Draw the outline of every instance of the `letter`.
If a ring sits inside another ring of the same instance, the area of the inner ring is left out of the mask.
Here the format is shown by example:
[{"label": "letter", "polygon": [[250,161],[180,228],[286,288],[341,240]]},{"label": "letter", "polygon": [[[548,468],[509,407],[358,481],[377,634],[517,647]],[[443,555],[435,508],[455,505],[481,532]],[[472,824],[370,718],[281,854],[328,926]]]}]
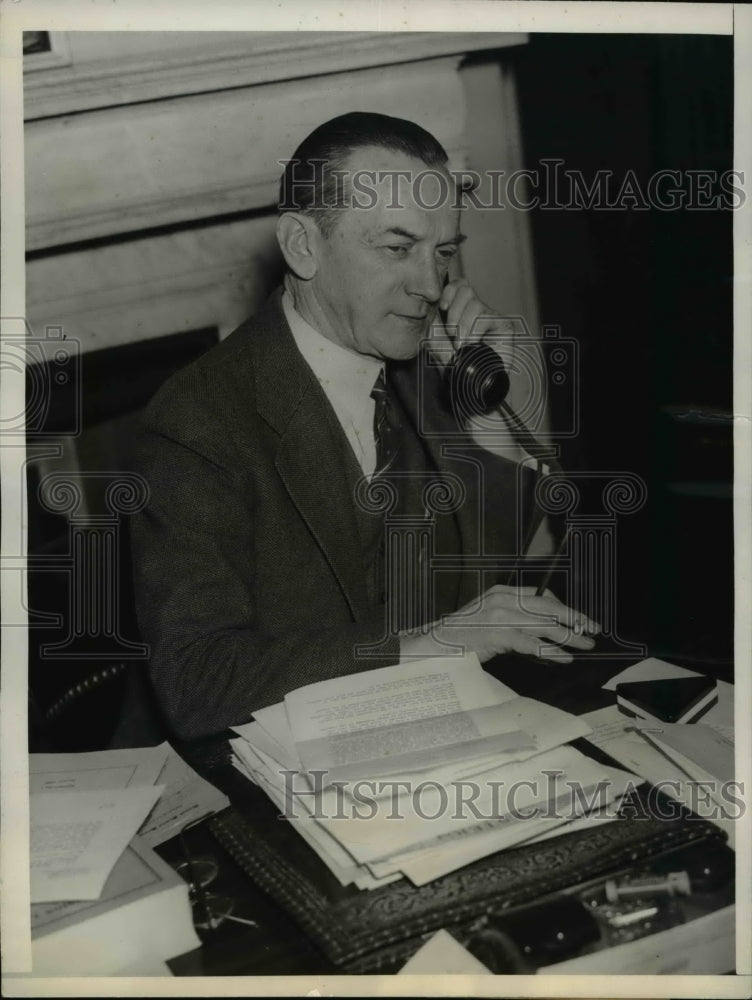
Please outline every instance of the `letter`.
[{"label": "letter", "polygon": [[614,202],[613,208],[619,210],[625,210],[630,207],[636,210],[648,210],[650,207],[643,194],[639,182],[633,169],[630,168],[627,172]]},{"label": "letter", "polygon": [[[448,797],[446,787],[438,781],[432,780],[428,780],[423,782],[415,788],[412,794],[413,803],[413,807],[418,816],[424,819],[435,819],[446,812],[448,804]],[[427,786],[432,786],[439,792],[440,804],[439,809],[434,815],[430,816],[424,813],[420,805],[420,795]]]},{"label": "letter", "polygon": [[[731,203],[726,205],[721,197],[721,207],[736,209],[741,208],[746,202],[746,198],[743,187],[744,181],[744,171],[724,171],[720,176],[720,186],[723,192],[731,197]],[[740,183],[738,187],[733,183],[733,178],[737,178]],[[734,200],[734,195],[739,196]]]},{"label": "letter", "polygon": [[[582,807],[584,812],[589,812],[596,808],[596,800],[598,804],[598,808],[602,808],[605,804],[603,798],[604,794],[608,789],[610,782],[606,779],[600,779],[595,786],[583,786],[579,781],[567,781],[566,783],[573,793],[571,805],[570,818],[575,819],[579,814],[576,810],[575,806],[578,802]],[[593,794],[590,800],[587,799],[587,787],[593,787]]]},{"label": "letter", "polygon": [[638,788],[630,778],[627,782],[622,800],[618,810],[618,815],[626,818],[637,819],[649,819],[650,817],[645,805],[639,795]]},{"label": "letter", "polygon": [[716,178],[716,172],[710,170],[688,169],[686,172],[689,179],[689,199],[686,207],[691,210],[703,211],[716,209],[719,204],[719,198],[713,194],[712,185]]},{"label": "letter", "polygon": [[336,812],[328,818],[332,819],[347,819],[348,815],[344,808],[344,787],[346,786],[347,782],[343,780],[336,780],[331,782],[331,786],[335,789],[337,804]]},{"label": "letter", "polygon": [[[372,819],[377,814],[378,808],[377,803],[374,797],[376,793],[376,781],[363,779],[355,783],[351,790],[351,796],[356,804],[352,809],[352,817],[358,819]],[[370,810],[369,815],[362,815],[357,808],[357,804],[369,806]],[[361,787],[365,785],[371,788],[371,796],[364,798],[361,794]]]},{"label": "letter", "polygon": [[[482,178],[480,172],[473,170],[451,170],[451,174],[455,185],[455,199],[451,206],[453,210],[460,210],[466,207],[464,200],[467,197],[474,208],[479,209],[496,208],[501,207],[492,200],[487,204],[483,203],[476,192],[481,183]],[[504,171],[490,171],[486,172],[489,177],[503,175]]]},{"label": "letter", "polygon": [[[699,818],[713,818],[713,813],[717,812],[717,808],[713,800],[711,793],[715,786],[715,781],[709,781],[691,780],[687,782],[690,793],[691,810]],[[710,809],[710,814],[700,812],[700,805]]]},{"label": "letter", "polygon": [[557,786],[558,779],[564,776],[565,771],[558,769],[556,770],[543,770],[542,774],[546,776],[548,788],[547,795],[547,801],[544,809],[540,813],[540,818],[553,819],[558,819],[557,802],[560,797],[560,793]]},{"label": "letter", "polygon": [[524,204],[518,199],[516,189],[517,182],[521,177],[531,181],[536,187],[539,183],[538,172],[534,170],[523,169],[512,173],[506,186],[507,200],[512,207],[521,210],[529,210],[538,207],[540,199],[536,194],[528,204]]},{"label": "letter", "polygon": [[[419,207],[426,210],[432,210],[437,208],[441,205],[446,204],[449,199],[449,182],[446,174],[442,171],[434,169],[427,169],[419,172],[413,180],[412,187],[412,198]],[[431,204],[423,200],[422,188],[423,182],[426,177],[433,177],[438,181],[439,187],[439,192],[437,200]]]},{"label": "letter", "polygon": [[382,792],[388,789],[391,789],[391,803],[392,811],[388,814],[387,819],[398,819],[402,818],[401,814],[396,811],[399,799],[397,790],[401,786],[405,791],[409,792],[411,788],[411,781],[399,781],[391,780],[385,781],[379,783],[379,791]]},{"label": "letter", "polygon": [[[677,780],[662,779],[651,786],[648,792],[648,804],[652,815],[661,819],[676,819],[681,813],[682,809],[681,804],[677,800],[681,794],[681,782]],[[661,795],[662,790],[669,787],[674,790],[674,795]],[[668,811],[664,811],[661,807],[664,798],[669,806]]]},{"label": "letter", "polygon": [[567,175],[570,181],[571,187],[570,202],[566,207],[582,208],[587,209],[608,207],[607,199],[608,187],[608,182],[612,175],[612,171],[603,169],[597,172],[591,186],[588,188],[580,171],[569,171]]},{"label": "letter", "polygon": [[386,209],[397,209],[405,207],[399,200],[395,201],[395,186],[394,182],[396,178],[397,197],[399,190],[399,180],[403,178],[409,180],[412,176],[412,171],[408,170],[386,170],[378,172],[378,182],[388,179],[391,181],[390,187],[392,198],[390,202],[386,205]]},{"label": "letter", "polygon": [[[649,203],[654,207],[668,211],[672,211],[683,207],[685,193],[680,186],[681,178],[681,172],[677,170],[669,170],[665,169],[657,172],[648,179],[647,188],[647,195]],[[666,178],[673,180],[676,186],[669,189],[665,194],[673,196],[679,195],[678,199],[672,196],[669,202],[662,201],[659,185]]]},{"label": "letter", "polygon": [[346,181],[349,171],[345,169],[331,169],[330,174],[334,179],[334,183],[335,191],[333,203],[325,205],[328,208],[339,209],[348,207],[346,197]]},{"label": "letter", "polygon": [[315,788],[311,789],[306,786],[299,790],[292,789],[293,776],[301,773],[294,769],[289,770],[285,769],[280,771],[284,778],[285,811],[280,818],[293,819],[300,818],[291,807],[292,801],[292,796],[302,797],[307,795],[314,797],[314,811],[311,815],[316,819],[323,819],[327,816],[323,813],[319,813],[321,803],[323,787],[323,778],[328,772],[324,770],[314,770],[307,772],[313,779]]},{"label": "letter", "polygon": [[538,818],[540,811],[536,806],[532,806],[532,812],[524,814],[519,811],[516,806],[516,794],[518,789],[523,786],[526,786],[537,795],[538,788],[536,780],[522,779],[510,786],[508,798],[507,799],[509,814],[515,819],[521,820]]},{"label": "letter", "polygon": [[[311,203],[305,207],[316,208],[326,208],[326,205],[316,203],[316,197],[320,192],[320,182],[323,172],[316,169],[329,161],[325,159],[312,159],[308,161],[313,168],[312,174],[302,178],[296,177],[296,168],[300,166],[301,161],[296,159],[291,161],[283,160],[278,161],[284,168],[288,163],[292,164],[291,178],[286,171],[283,175],[283,189],[279,209],[287,211],[301,210],[302,206],[299,199],[300,192],[306,188],[310,188],[313,196]],[[291,185],[292,190],[288,190],[288,184]]]},{"label": "letter", "polygon": [[[745,812],[745,804],[743,799],[744,791],[743,783],[736,781],[728,781],[721,784],[721,796],[726,802],[733,803],[738,809],[735,815],[731,815],[725,808],[722,813],[724,818],[736,820],[742,817]],[[740,794],[738,797],[731,792],[732,788],[737,790]]]},{"label": "letter", "polygon": [[501,182],[506,172],[503,170],[494,170],[490,169],[485,172],[491,182],[492,188],[491,200],[486,207],[499,210],[505,210],[506,206],[502,194],[502,186]]},{"label": "letter", "polygon": [[[352,207],[360,209],[373,209],[377,203],[378,199],[377,193],[374,186],[376,182],[376,171],[360,170],[353,174],[351,186],[354,193],[365,195],[368,200],[364,203],[354,194],[352,198]],[[361,182],[362,177],[370,181],[370,185],[363,186]]]},{"label": "letter", "polygon": [[487,787],[491,789],[492,795],[492,805],[490,814],[488,818],[497,818],[503,815],[500,805],[499,796],[500,798],[500,792],[505,783],[504,781],[490,780],[486,782]]},{"label": "letter", "polygon": [[[465,818],[465,813],[460,811],[460,806],[469,805],[475,819],[488,819],[493,817],[485,816],[480,812],[474,804],[480,794],[481,790],[480,786],[477,782],[461,780],[458,780],[451,783],[459,792],[456,798],[456,803],[455,812],[453,816],[454,819],[461,819]],[[469,787],[471,794],[470,800],[466,801],[464,794],[465,785]]]},{"label": "letter", "polygon": [[[542,158],[540,161],[544,168],[544,180],[543,184],[544,188],[545,196],[539,207],[543,210],[548,209],[555,209],[564,207],[560,198],[559,183],[559,166],[564,163],[564,159],[550,158]],[[550,170],[553,165],[553,172]]]}]

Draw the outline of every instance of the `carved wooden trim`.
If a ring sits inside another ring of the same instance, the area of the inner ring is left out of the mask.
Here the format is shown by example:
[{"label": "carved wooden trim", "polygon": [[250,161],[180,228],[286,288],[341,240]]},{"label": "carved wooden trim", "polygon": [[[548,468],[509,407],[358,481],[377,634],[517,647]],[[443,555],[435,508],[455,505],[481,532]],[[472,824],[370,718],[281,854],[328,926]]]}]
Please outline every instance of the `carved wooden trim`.
[{"label": "carved wooden trim", "polygon": [[124,233],[274,207],[281,168],[279,160],[290,156],[300,140],[326,115],[332,117],[354,108],[391,113],[396,110],[423,125],[443,142],[453,160],[459,164],[464,146],[465,108],[456,55],[424,63],[395,65],[388,74],[373,68],[290,83],[278,83],[121,107],[58,119],[31,122],[26,125],[26,163],[27,249],[31,251]]},{"label": "carved wooden trim", "polygon": [[[171,42],[175,39],[180,44],[165,47],[164,53],[144,55],[138,50],[139,32],[121,33],[120,44],[132,49],[117,59],[91,59],[90,48],[77,58],[81,32],[54,33],[59,52],[69,47],[70,65],[62,67],[49,60],[44,73],[28,72],[25,81],[25,115],[27,120],[143,101],[268,83],[512,46],[526,43],[526,34],[478,32],[459,33],[433,32],[384,33],[372,32],[241,32],[163,33]],[[43,67],[36,57],[25,65],[25,72]],[[89,46],[95,33],[86,33]]]}]

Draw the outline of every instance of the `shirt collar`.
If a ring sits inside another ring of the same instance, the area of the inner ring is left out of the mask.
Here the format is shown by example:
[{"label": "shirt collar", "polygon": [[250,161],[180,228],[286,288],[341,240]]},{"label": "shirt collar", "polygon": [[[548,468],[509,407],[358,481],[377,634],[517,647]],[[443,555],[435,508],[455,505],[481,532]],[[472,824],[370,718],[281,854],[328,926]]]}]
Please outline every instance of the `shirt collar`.
[{"label": "shirt collar", "polygon": [[298,349],[320,383],[338,415],[344,413],[352,418],[362,412],[364,407],[373,407],[370,394],[384,363],[377,359],[350,351],[321,334],[304,319],[295,309],[290,295],[286,290],[282,297],[282,304],[285,315]]}]

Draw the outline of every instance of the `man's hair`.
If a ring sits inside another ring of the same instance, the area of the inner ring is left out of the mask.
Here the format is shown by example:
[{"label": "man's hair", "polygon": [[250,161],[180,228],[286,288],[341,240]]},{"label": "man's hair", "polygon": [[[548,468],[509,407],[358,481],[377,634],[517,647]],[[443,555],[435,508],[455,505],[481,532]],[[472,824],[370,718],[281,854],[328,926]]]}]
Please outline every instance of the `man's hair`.
[{"label": "man's hair", "polygon": [[429,168],[446,168],[448,157],[444,148],[429,132],[411,121],[372,112],[349,112],[322,124],[305,138],[286,165],[281,179],[278,206],[278,212],[297,211],[314,218],[324,236],[329,236],[336,222],[338,209],[344,207],[342,196],[350,187],[333,173],[344,170],[347,158],[357,149],[371,146],[398,152],[422,161]]}]

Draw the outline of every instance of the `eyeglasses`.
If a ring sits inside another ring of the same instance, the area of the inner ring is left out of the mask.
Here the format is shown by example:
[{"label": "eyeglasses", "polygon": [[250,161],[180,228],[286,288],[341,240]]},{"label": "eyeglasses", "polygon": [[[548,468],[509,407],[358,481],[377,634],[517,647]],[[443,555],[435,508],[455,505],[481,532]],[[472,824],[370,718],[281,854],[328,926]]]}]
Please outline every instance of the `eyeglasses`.
[{"label": "eyeglasses", "polygon": [[178,834],[178,839],[183,856],[185,860],[177,865],[175,870],[188,884],[194,927],[198,930],[205,932],[215,931],[227,920],[256,928],[260,926],[255,920],[234,915],[235,902],[230,896],[205,891],[218,877],[219,867],[216,861],[208,855],[194,855],[185,835],[208,818],[204,816],[185,825]]}]

